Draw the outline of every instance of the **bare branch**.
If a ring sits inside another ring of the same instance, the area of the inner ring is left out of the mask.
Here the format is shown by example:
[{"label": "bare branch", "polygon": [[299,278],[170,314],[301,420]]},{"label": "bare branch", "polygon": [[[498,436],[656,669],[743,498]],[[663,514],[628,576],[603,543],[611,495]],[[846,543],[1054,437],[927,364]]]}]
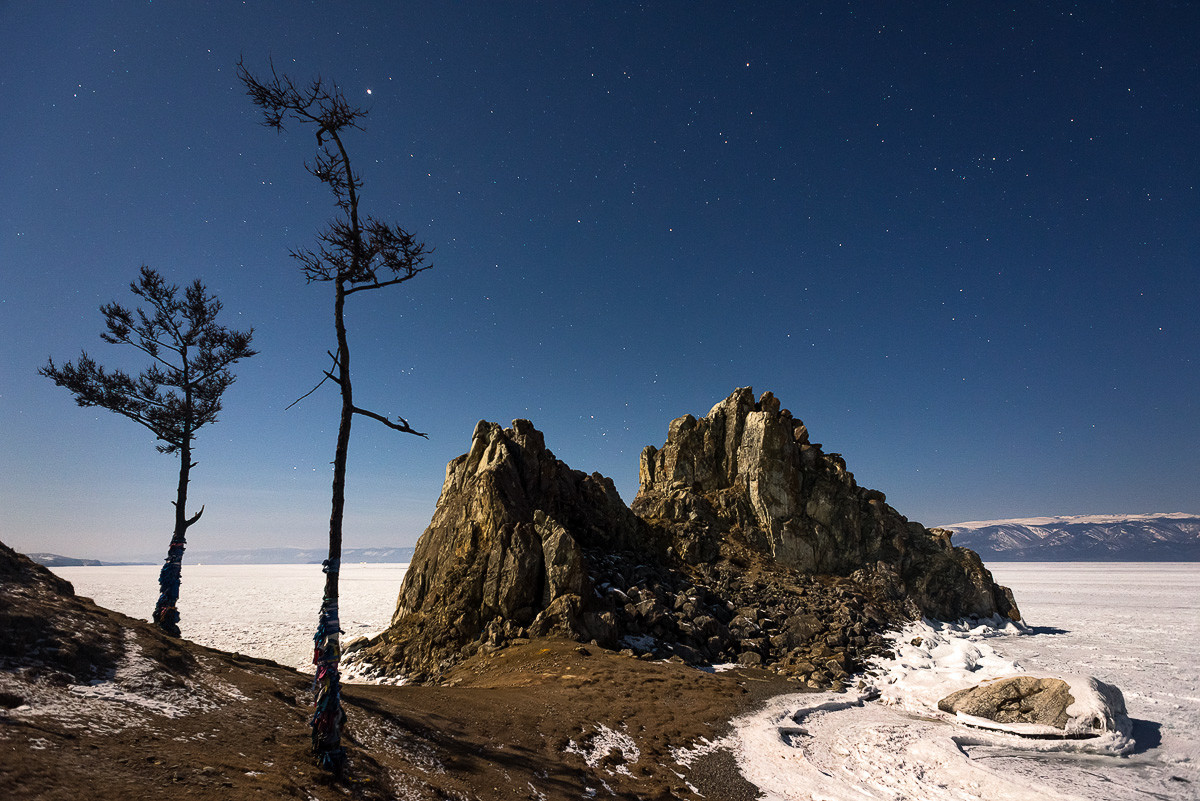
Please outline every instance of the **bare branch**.
[{"label": "bare branch", "polygon": [[333,377],[328,371],[324,372],[325,377],[309,391],[285,407],[285,411],[288,410],[315,392],[326,381]]},{"label": "bare branch", "polygon": [[191,526],[197,522],[200,518],[204,510],[204,506],[202,505],[201,509],[193,516],[185,521],[184,525],[185,529]]},{"label": "bare branch", "polygon": [[345,290],[344,294],[349,295],[359,291],[379,289],[405,282],[416,276],[417,274],[426,270],[431,269],[432,265],[427,265],[414,269],[407,274],[385,281],[376,281],[371,284],[362,284],[349,287]]},{"label": "bare branch", "polygon": [[412,429],[404,418],[397,416],[398,422],[393,422],[385,417],[374,412],[360,408],[356,406],[352,406],[351,411],[378,421],[390,428],[405,433],[409,433],[424,438],[428,438],[427,434]]}]

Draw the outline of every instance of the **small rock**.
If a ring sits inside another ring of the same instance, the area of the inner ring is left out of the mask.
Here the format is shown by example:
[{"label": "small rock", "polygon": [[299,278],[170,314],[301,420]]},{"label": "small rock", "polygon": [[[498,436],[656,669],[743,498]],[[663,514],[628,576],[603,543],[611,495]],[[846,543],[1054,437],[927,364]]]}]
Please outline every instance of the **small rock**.
[{"label": "small rock", "polygon": [[753,651],[745,651],[739,655],[737,660],[738,664],[744,667],[758,667],[762,665],[762,659],[761,655]]}]

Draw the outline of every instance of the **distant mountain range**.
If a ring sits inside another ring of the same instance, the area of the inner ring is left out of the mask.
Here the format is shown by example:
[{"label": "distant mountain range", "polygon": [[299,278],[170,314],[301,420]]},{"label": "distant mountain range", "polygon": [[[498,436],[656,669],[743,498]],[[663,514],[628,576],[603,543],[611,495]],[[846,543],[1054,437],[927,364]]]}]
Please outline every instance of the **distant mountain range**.
[{"label": "distant mountain range", "polygon": [[[327,558],[329,550],[325,547],[304,549],[296,548],[270,548],[262,549],[188,552],[187,561],[193,564],[319,564]],[[341,559],[343,564],[363,563],[410,563],[414,551],[413,547],[381,548],[343,548]]]},{"label": "distant mountain range", "polygon": [[1180,513],[1161,513],[1141,515],[1105,515],[962,522],[938,527],[954,532],[953,543],[976,551],[986,561],[1200,561],[1200,515]]},{"label": "distant mountain range", "polygon": [[[1162,513],[1139,515],[1106,515],[1034,518],[965,522],[939,527],[953,532],[953,544],[973,549],[986,561],[1200,561],[1200,514]],[[186,551],[185,564],[320,564],[328,554],[324,548],[265,548],[236,550]],[[342,563],[406,563],[412,561],[413,547],[344,549]],[[49,567],[133,564],[156,564],[162,560],[149,558],[135,562],[106,562],[42,553],[31,553],[29,558]]]},{"label": "distant mountain range", "polygon": [[[327,556],[327,548],[265,548],[257,549],[194,551],[188,550],[185,554],[185,564],[320,564]],[[392,548],[359,548],[343,549],[342,564],[367,563],[410,563],[414,550],[411,546]],[[137,564],[156,564],[159,560],[146,559],[133,562],[105,562],[98,560],[76,558],[46,553],[30,553],[29,558],[47,567],[76,566],[103,566]]]}]

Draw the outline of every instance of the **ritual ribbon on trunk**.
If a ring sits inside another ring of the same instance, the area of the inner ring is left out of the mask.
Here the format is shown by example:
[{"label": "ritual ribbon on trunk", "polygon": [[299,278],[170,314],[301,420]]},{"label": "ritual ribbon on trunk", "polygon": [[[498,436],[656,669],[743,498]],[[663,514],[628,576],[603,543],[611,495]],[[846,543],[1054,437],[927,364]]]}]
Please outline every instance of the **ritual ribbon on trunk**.
[{"label": "ritual ribbon on trunk", "polygon": [[177,637],[181,636],[178,624],[180,616],[176,607],[180,591],[182,562],[186,542],[181,539],[173,539],[169,547],[168,554],[159,574],[160,594],[156,606],[153,619],[156,624],[169,635]]},{"label": "ritual ribbon on trunk", "polygon": [[[337,602],[326,594],[323,598],[318,625],[314,638],[315,645],[313,663],[317,667],[314,681],[315,709],[311,724],[313,749],[320,767],[340,774],[345,758],[345,752],[341,745],[341,731],[346,719],[340,698],[339,662],[340,658],[340,625]],[[327,574],[337,574],[339,569],[338,560],[326,560],[323,564],[323,572]]]}]

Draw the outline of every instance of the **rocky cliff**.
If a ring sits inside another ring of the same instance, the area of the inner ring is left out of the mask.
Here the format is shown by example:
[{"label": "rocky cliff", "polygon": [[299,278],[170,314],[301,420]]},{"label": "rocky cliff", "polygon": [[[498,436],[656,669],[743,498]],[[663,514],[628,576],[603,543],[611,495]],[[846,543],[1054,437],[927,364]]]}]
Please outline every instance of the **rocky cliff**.
[{"label": "rocky cliff", "polygon": [[482,421],[476,427],[469,452],[450,462],[432,521],[418,542],[400,593],[390,630],[372,655],[375,661],[420,673],[434,672],[485,645],[546,633],[612,641],[615,633],[585,602],[593,593],[593,583],[584,564],[583,548],[608,552],[633,549],[643,542],[644,527],[622,501],[611,479],[570,469],[545,447],[543,435],[527,420],[516,420],[510,428]]},{"label": "rocky cliff", "polygon": [[1019,618],[1010,591],[995,584],[976,553],[950,545],[950,533],[911,522],[887,504],[884,493],[859,487],[839,454],[823,452],[821,445],[810,441],[807,429],[767,391],[756,402],[749,387],[736,390],[700,420],[688,415],[672,421],[664,447],[647,446],[641,456],[639,493],[633,503],[634,514],[668,533],[682,559],[693,565],[745,551],[769,557],[776,565],[804,573],[845,575],[857,571],[859,580],[882,584],[888,592],[908,596],[923,615],[942,619],[999,614]]},{"label": "rocky cliff", "polygon": [[451,462],[431,524],[419,540],[389,630],[372,640],[351,643],[347,651],[362,671],[432,679],[463,658],[522,639],[555,634],[603,646],[697,663],[727,661],[768,666],[815,686],[838,685],[883,645],[882,632],[912,617],[1020,616],[1009,592],[996,584],[973,552],[951,546],[948,532],[925,530],[888,507],[881,492],[859,488],[840,457],[809,441],[806,429],[767,392],[756,403],[750,389],[739,389],[700,420],[688,415],[672,422],[663,448],[648,447],[641,456],[641,487],[631,511],[608,478],[571,469],[546,448],[542,434],[528,421],[516,420],[510,428],[482,421],[476,427],[469,452]]}]

